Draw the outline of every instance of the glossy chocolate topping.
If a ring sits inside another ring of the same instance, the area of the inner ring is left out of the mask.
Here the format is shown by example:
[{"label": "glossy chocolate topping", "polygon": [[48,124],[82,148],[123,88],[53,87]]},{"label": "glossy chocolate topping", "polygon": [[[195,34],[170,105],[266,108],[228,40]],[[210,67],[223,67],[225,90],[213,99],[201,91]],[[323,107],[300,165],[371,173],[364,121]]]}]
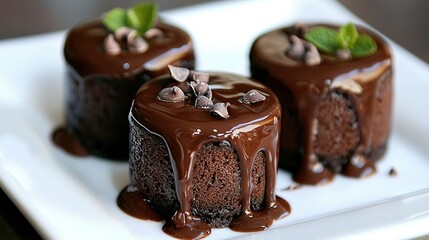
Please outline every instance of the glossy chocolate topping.
[{"label": "glossy chocolate topping", "polygon": [[[371,143],[374,124],[375,111],[374,110],[381,82],[387,78],[392,78],[391,52],[385,41],[373,32],[363,28],[358,28],[358,32],[367,34],[373,38],[377,44],[378,49],[375,54],[361,58],[353,58],[349,60],[342,60],[332,55],[321,54],[322,60],[319,65],[308,66],[289,57],[285,54],[290,45],[287,32],[291,32],[290,28],[282,28],[267,33],[258,38],[252,47],[250,58],[253,65],[259,66],[267,71],[269,75],[267,85],[276,84],[272,81],[279,81],[290,89],[294,99],[296,108],[303,131],[302,135],[303,147],[303,161],[301,166],[294,176],[294,180],[302,183],[315,184],[326,182],[332,179],[332,174],[320,164],[314,151],[314,138],[317,133],[317,117],[319,105],[326,94],[332,90],[344,92],[350,96],[358,121],[361,137],[361,141],[342,174],[349,176],[358,177],[368,175],[374,172],[375,168],[372,163],[366,159]],[[323,25],[332,28],[338,29],[338,27],[330,25]],[[310,24],[310,29],[315,26]]]},{"label": "glossy chocolate topping", "polygon": [[[127,116],[136,92],[143,83],[150,79],[168,73],[168,64],[194,69],[194,55],[191,40],[188,34],[182,30],[166,23],[158,22],[152,30],[157,30],[160,34],[146,39],[148,47],[144,53],[131,52],[125,40],[118,42],[122,47],[118,55],[110,55],[104,48],[104,40],[110,33],[99,20],[93,20],[79,25],[71,29],[67,36],[64,48],[64,52],[67,65],[66,94],[66,127],[68,132],[69,140],[77,139],[89,153],[112,159],[126,159],[128,155],[128,135],[129,129]],[[79,152],[66,150],[78,156]]]},{"label": "glossy chocolate topping", "polygon": [[[290,208],[287,202],[279,198],[275,194],[279,147],[278,142],[280,132],[280,105],[273,92],[261,84],[233,74],[211,73],[209,83],[212,93],[212,98],[214,103],[222,102],[231,104],[228,107],[229,117],[224,119],[212,114],[206,109],[201,109],[194,107],[195,97],[179,103],[160,101],[157,96],[160,91],[166,87],[177,86],[184,90],[185,94],[190,94],[192,90],[187,82],[180,83],[174,81],[167,75],[148,82],[141,87],[137,94],[129,117],[135,119],[142,127],[164,139],[167,144],[174,172],[177,196],[180,203],[180,208],[162,229],[172,236],[188,238],[200,237],[206,235],[208,226],[191,213],[193,162],[197,152],[206,142],[218,142],[224,140],[228,140],[236,151],[240,162],[241,184],[241,202],[242,208],[241,215],[233,220],[230,227],[234,230],[241,231],[255,231],[262,230],[270,226],[272,222],[284,217],[290,213]],[[251,209],[252,177],[252,166],[258,151],[263,151],[267,157],[266,164],[266,179],[265,208],[261,211],[256,212]],[[266,97],[264,101],[251,104],[246,104],[241,101],[242,97],[251,90],[257,90]]]},{"label": "glossy chocolate topping", "polygon": [[190,36],[182,30],[166,23],[159,22],[154,26],[163,31],[164,36],[148,39],[149,48],[146,52],[139,54],[131,53],[124,50],[118,55],[108,55],[103,48],[103,42],[105,38],[109,33],[99,19],[76,26],[69,31],[65,44],[64,53],[67,62],[82,78],[92,74],[99,74],[108,75],[120,79],[125,78],[129,78],[144,71],[151,73],[152,76],[158,76],[160,72],[164,75],[167,65],[184,58],[187,56],[194,58]]}]

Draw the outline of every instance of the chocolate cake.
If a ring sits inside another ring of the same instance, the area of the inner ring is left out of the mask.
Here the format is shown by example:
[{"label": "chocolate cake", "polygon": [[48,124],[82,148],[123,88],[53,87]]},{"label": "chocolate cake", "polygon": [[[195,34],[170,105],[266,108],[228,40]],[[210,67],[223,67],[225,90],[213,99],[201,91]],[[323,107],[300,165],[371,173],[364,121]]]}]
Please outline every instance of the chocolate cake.
[{"label": "chocolate cake", "polygon": [[[374,32],[362,27],[355,28],[351,23],[343,27],[324,24],[296,24],[292,26],[273,30],[258,37],[253,44],[250,54],[251,77],[265,83],[274,90],[282,105],[282,122],[280,166],[291,170],[295,181],[308,184],[318,184],[330,181],[333,177],[333,173],[341,173],[347,176],[356,177],[368,176],[376,171],[374,162],[382,157],[385,152],[391,124],[392,92],[392,59],[391,52],[386,42]],[[316,36],[325,41],[330,35],[332,41],[311,42]],[[334,38],[345,40],[342,44],[349,44],[348,50]]]},{"label": "chocolate cake", "polygon": [[[168,64],[190,68],[194,68],[194,54],[190,36],[182,30],[172,25],[158,21],[140,37],[137,30],[130,27],[121,27],[114,31],[108,29],[102,18],[77,25],[68,32],[64,47],[64,51],[67,67],[66,92],[66,133],[64,129],[53,138],[67,150],[67,135],[75,136],[89,153],[109,158],[121,158],[126,159],[128,155],[128,137],[129,129],[127,117],[134,96],[140,85],[152,78],[168,73]],[[76,150],[68,148],[68,152],[79,154]]]},{"label": "chocolate cake", "polygon": [[131,184],[127,189],[123,190],[118,198],[118,204],[123,210],[131,215],[145,219],[154,219],[141,209],[152,209],[167,221],[163,228],[166,233],[177,238],[199,238],[208,235],[211,227],[228,227],[237,231],[258,231],[269,227],[272,222],[288,215],[290,211],[288,203],[275,195],[278,158],[278,139],[280,135],[280,105],[274,93],[263,85],[238,75],[222,73],[206,73],[191,71],[185,68],[171,67],[171,75],[166,75],[147,82],[138,91],[129,115],[130,129],[130,155],[129,159]]}]

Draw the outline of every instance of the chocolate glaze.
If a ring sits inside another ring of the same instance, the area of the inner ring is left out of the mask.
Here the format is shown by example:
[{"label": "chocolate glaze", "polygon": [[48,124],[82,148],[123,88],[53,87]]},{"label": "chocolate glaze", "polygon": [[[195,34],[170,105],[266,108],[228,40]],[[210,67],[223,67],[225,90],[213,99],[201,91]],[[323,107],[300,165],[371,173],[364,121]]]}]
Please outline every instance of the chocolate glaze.
[{"label": "chocolate glaze", "polygon": [[[233,74],[211,73],[209,83],[212,90],[214,103],[219,102],[230,102],[228,109],[230,117],[225,119],[212,115],[205,109],[198,109],[194,107],[193,100],[189,99],[185,102],[177,103],[167,103],[157,99],[157,95],[163,88],[176,85],[188,92],[193,90],[181,83],[174,82],[169,76],[160,77],[144,84],[137,93],[133,106],[130,113],[130,118],[137,121],[146,130],[161,137],[167,144],[174,172],[177,196],[181,206],[163,229],[168,234],[182,238],[192,238],[209,234],[209,226],[191,214],[193,164],[195,155],[202,145],[208,142],[218,142],[224,140],[228,140],[237,152],[240,162],[241,184],[241,202],[242,208],[241,215],[232,221],[231,228],[237,231],[255,231],[262,230],[268,227],[275,221],[289,214],[290,210],[288,203],[275,195],[275,188],[277,173],[279,144],[277,144],[280,132],[280,106],[273,92],[261,84]],[[261,211],[256,212],[252,210],[250,205],[252,189],[251,177],[253,162],[258,151],[263,151],[267,157],[266,164],[266,175],[265,208]],[[253,104],[243,104],[240,100],[247,91],[255,89],[265,94],[265,101]]]},{"label": "chocolate glaze", "polygon": [[182,30],[169,24],[158,22],[155,27],[163,31],[163,36],[151,38],[147,40],[149,47],[147,51],[141,54],[131,53],[124,48],[120,54],[113,56],[107,54],[103,48],[103,41],[109,33],[99,19],[81,24],[71,29],[67,36],[64,48],[64,53],[67,65],[66,96],[66,125],[69,133],[76,136],[85,148],[92,154],[110,158],[126,159],[128,155],[128,133],[129,129],[127,117],[134,96],[141,84],[152,78],[168,72],[167,64],[171,64],[194,69],[194,54],[190,36]]},{"label": "chocolate glaze", "polygon": [[154,27],[158,28],[163,31],[164,37],[156,37],[147,40],[149,45],[148,50],[141,54],[135,54],[124,50],[118,55],[112,56],[107,54],[103,49],[103,42],[105,37],[110,33],[99,20],[93,20],[76,26],[68,33],[64,48],[65,58],[69,68],[73,69],[83,78],[93,74],[101,74],[124,80],[132,80],[135,75],[140,74],[144,72],[149,73],[152,77],[167,73],[165,70],[169,64],[182,59],[186,57],[194,59],[194,55],[192,51],[192,45],[190,37],[183,30],[168,24],[159,21]]},{"label": "chocolate glaze", "polygon": [[[318,184],[328,182],[333,178],[332,174],[320,164],[314,151],[314,138],[317,133],[317,117],[319,105],[322,100],[329,91],[336,90],[344,92],[350,96],[357,116],[361,137],[361,141],[351,158],[361,158],[360,161],[348,161],[343,174],[348,176],[355,177],[367,176],[376,171],[374,164],[366,159],[370,149],[374,124],[375,110],[375,105],[381,82],[387,78],[391,82],[392,74],[391,52],[385,41],[374,33],[364,28],[358,28],[359,32],[370,35],[377,43],[378,49],[375,54],[362,58],[353,58],[349,60],[341,60],[333,56],[323,55],[321,65],[307,66],[296,60],[289,58],[285,53],[290,45],[287,32],[291,32],[290,28],[282,28],[267,33],[258,38],[252,47],[250,55],[252,68],[265,69],[269,76],[266,80],[269,86],[275,86],[279,82],[287,87],[292,93],[302,129],[303,162],[294,176],[294,180],[301,183],[312,184]],[[338,28],[337,26],[323,25],[332,28]],[[310,24],[310,29],[315,26]]]}]

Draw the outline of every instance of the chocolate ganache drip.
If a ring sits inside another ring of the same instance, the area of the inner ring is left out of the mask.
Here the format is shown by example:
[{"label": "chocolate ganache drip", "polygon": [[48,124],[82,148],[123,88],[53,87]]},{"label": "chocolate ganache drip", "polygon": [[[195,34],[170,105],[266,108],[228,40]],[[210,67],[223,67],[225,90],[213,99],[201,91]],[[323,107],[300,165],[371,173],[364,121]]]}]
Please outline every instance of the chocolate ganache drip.
[{"label": "chocolate ganache drip", "polygon": [[[376,105],[379,100],[381,82],[391,82],[392,74],[392,66],[390,49],[382,39],[372,32],[362,28],[358,28],[359,32],[369,35],[376,43],[379,49],[372,55],[360,58],[343,57],[320,53],[321,61],[316,65],[307,64],[294,56],[296,49],[303,51],[300,46],[305,31],[314,27],[322,26],[336,29],[336,26],[322,24],[320,25],[309,25],[298,30],[294,27],[275,30],[263,35],[256,40],[251,50],[252,74],[254,78],[264,81],[275,90],[285,86],[291,92],[301,127],[302,155],[302,161],[298,169],[294,174],[294,180],[301,183],[312,184],[319,184],[329,182],[333,177],[331,172],[326,169],[315,152],[315,140],[318,133],[318,117],[320,105],[329,92],[337,92],[344,94],[351,100],[352,107],[356,114],[360,137],[360,141],[354,151],[348,156],[348,160],[342,170],[342,174],[353,177],[360,177],[367,176],[375,172],[375,165],[368,159],[373,143],[373,134],[376,123]],[[283,130],[282,142],[288,133]],[[390,107],[390,96],[385,100]],[[277,95],[286,94],[277,90]],[[260,73],[264,77],[256,77]]]},{"label": "chocolate ganache drip", "polygon": [[[170,67],[171,77],[167,76],[161,77],[148,82],[141,87],[137,94],[130,113],[130,121],[135,122],[147,131],[162,138],[168,147],[168,151],[174,173],[176,194],[181,206],[167,222],[162,229],[169,235],[180,238],[199,238],[210,234],[210,227],[197,216],[193,215],[191,210],[194,162],[199,149],[206,143],[227,141],[236,150],[239,160],[241,178],[241,214],[231,222],[230,228],[236,231],[258,231],[266,229],[275,221],[286,216],[290,213],[290,208],[287,202],[275,195],[279,147],[278,143],[280,132],[280,105],[273,92],[261,84],[234,74],[189,72],[180,68],[174,68]],[[259,152],[265,153],[266,159],[265,169],[266,175],[266,184],[263,209],[257,212],[251,209],[252,179],[252,168],[256,157]],[[176,87],[181,89],[187,97],[182,101],[162,101],[160,97],[165,98],[165,91]],[[127,198],[122,193],[119,199]],[[197,103],[204,100],[204,106]],[[183,77],[188,79],[183,82]]]}]

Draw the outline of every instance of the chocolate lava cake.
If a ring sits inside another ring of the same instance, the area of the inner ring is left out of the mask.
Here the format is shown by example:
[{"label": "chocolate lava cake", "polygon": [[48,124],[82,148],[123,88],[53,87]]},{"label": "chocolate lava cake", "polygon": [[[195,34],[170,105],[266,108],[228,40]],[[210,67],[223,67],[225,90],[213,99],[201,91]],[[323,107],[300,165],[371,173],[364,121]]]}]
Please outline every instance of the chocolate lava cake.
[{"label": "chocolate lava cake", "polygon": [[277,98],[271,90],[261,84],[238,75],[222,73],[207,73],[191,71],[185,68],[171,67],[171,75],[166,75],[147,82],[138,91],[129,115],[130,129],[130,155],[129,159],[131,184],[127,189],[123,190],[118,198],[118,205],[128,214],[146,219],[155,219],[145,216],[146,210],[141,215],[143,202],[148,203],[153,210],[168,221],[163,228],[166,233],[179,238],[199,238],[210,234],[210,227],[228,227],[237,231],[259,231],[269,227],[272,222],[289,214],[290,210],[288,203],[275,195],[275,188],[277,172],[281,109]]},{"label": "chocolate lava cake", "polygon": [[296,24],[292,26],[273,30],[258,37],[253,44],[250,54],[251,77],[265,83],[274,90],[282,105],[282,130],[280,144],[280,166],[292,170],[294,181],[309,184],[318,184],[330,181],[335,173],[341,173],[347,176],[356,177],[368,176],[376,171],[374,162],[382,157],[385,152],[391,124],[392,92],[392,58],[390,49],[385,41],[377,34],[365,28],[352,25],[339,26],[323,24]]},{"label": "chocolate lava cake", "polygon": [[[64,51],[67,67],[66,92],[66,134],[77,137],[79,141],[89,153],[109,158],[121,158],[126,159],[128,155],[128,113],[135,94],[139,87],[149,79],[168,73],[167,65],[171,65],[194,68],[194,54],[190,36],[184,31],[174,26],[155,19],[154,25],[142,32],[137,31],[131,27],[120,27],[114,31],[108,28],[104,19],[97,19],[77,25],[68,32],[65,43]],[[138,3],[135,7],[142,7]]]}]

